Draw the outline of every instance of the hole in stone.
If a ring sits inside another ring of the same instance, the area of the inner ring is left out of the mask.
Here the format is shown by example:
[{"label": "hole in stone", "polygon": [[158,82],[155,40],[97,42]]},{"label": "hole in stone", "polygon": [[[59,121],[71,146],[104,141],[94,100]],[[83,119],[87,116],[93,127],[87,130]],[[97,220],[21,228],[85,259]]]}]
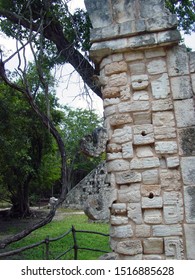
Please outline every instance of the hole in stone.
[{"label": "hole in stone", "polygon": [[142,136],[146,136],[148,134],[144,131],[142,131],[141,134]]},{"label": "hole in stone", "polygon": [[138,80],[139,85],[141,82],[142,84],[142,80]]},{"label": "hole in stone", "polygon": [[151,192],[150,191],[148,198],[152,199],[154,196],[155,195]]}]

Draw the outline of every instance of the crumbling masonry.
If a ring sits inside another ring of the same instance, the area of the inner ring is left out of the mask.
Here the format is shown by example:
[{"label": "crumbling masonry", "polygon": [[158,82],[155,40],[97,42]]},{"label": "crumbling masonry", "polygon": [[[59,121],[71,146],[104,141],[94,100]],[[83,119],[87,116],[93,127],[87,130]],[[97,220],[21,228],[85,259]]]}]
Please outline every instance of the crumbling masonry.
[{"label": "crumbling masonry", "polygon": [[111,247],[116,254],[118,259],[195,259],[195,136],[195,121],[193,93],[195,93],[195,53],[187,53],[185,46],[179,46],[180,34],[177,28],[177,18],[168,12],[162,0],[101,0],[95,1],[85,0],[86,7],[89,13],[92,23],[91,39],[92,45],[90,54],[95,63],[100,66],[100,79],[104,103],[105,120],[108,134],[107,155],[107,165],[112,191],[112,201],[110,223]]}]

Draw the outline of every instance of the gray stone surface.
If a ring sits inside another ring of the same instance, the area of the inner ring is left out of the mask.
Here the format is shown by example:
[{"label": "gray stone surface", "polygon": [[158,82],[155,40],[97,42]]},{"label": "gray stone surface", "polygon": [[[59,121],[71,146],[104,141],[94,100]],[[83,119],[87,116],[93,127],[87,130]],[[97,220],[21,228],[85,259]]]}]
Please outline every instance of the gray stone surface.
[{"label": "gray stone surface", "polygon": [[195,225],[184,224],[184,227],[186,239],[187,258],[189,260],[195,260],[195,252],[194,248],[195,240]]}]

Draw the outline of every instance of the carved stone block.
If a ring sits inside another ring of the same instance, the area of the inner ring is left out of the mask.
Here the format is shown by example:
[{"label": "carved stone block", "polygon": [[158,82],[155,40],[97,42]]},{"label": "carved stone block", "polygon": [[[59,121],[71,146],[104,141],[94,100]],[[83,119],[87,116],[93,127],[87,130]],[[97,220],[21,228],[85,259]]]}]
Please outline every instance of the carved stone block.
[{"label": "carved stone block", "polygon": [[140,203],[129,203],[127,206],[127,208],[128,218],[132,220],[134,222],[136,223],[134,224],[141,224],[142,222],[142,212]]},{"label": "carved stone block", "polygon": [[145,254],[163,254],[164,250],[163,238],[146,238],[148,239],[144,239],[143,244],[144,255]]},{"label": "carved stone block", "polygon": [[143,250],[142,245],[140,240],[128,240],[126,241],[122,241],[117,244],[116,251],[118,253],[126,255],[132,255],[130,256],[134,255],[141,254]]},{"label": "carved stone block", "polygon": [[180,260],[184,259],[184,253],[183,244],[183,240],[181,238],[177,237],[165,237],[164,240],[165,251],[166,259],[169,259]]},{"label": "carved stone block", "polygon": [[128,238],[133,236],[133,231],[131,225],[122,225],[120,226],[111,226],[110,231],[110,236],[114,238]]}]

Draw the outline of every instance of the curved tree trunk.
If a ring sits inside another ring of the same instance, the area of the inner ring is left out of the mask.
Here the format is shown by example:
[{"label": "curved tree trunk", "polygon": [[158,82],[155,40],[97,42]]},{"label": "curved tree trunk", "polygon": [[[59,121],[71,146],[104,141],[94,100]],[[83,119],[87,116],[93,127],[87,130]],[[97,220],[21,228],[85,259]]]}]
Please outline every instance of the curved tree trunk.
[{"label": "curved tree trunk", "polygon": [[67,193],[66,172],[66,156],[65,147],[62,139],[60,135],[50,119],[49,119],[47,115],[40,111],[39,107],[35,103],[31,94],[27,88],[23,88],[14,83],[11,82],[8,78],[5,72],[4,65],[4,64],[1,60],[0,63],[0,75],[3,80],[7,85],[16,90],[22,93],[27,99],[30,105],[42,122],[44,126],[48,129],[55,139],[57,143],[61,157],[61,184],[62,188],[60,198],[58,199],[58,203],[52,208],[46,218],[36,224],[17,234],[0,242],[0,248],[4,248],[9,244],[11,243],[19,240],[26,236],[36,229],[45,225],[51,221],[55,214],[56,209],[60,203],[64,200]]}]

